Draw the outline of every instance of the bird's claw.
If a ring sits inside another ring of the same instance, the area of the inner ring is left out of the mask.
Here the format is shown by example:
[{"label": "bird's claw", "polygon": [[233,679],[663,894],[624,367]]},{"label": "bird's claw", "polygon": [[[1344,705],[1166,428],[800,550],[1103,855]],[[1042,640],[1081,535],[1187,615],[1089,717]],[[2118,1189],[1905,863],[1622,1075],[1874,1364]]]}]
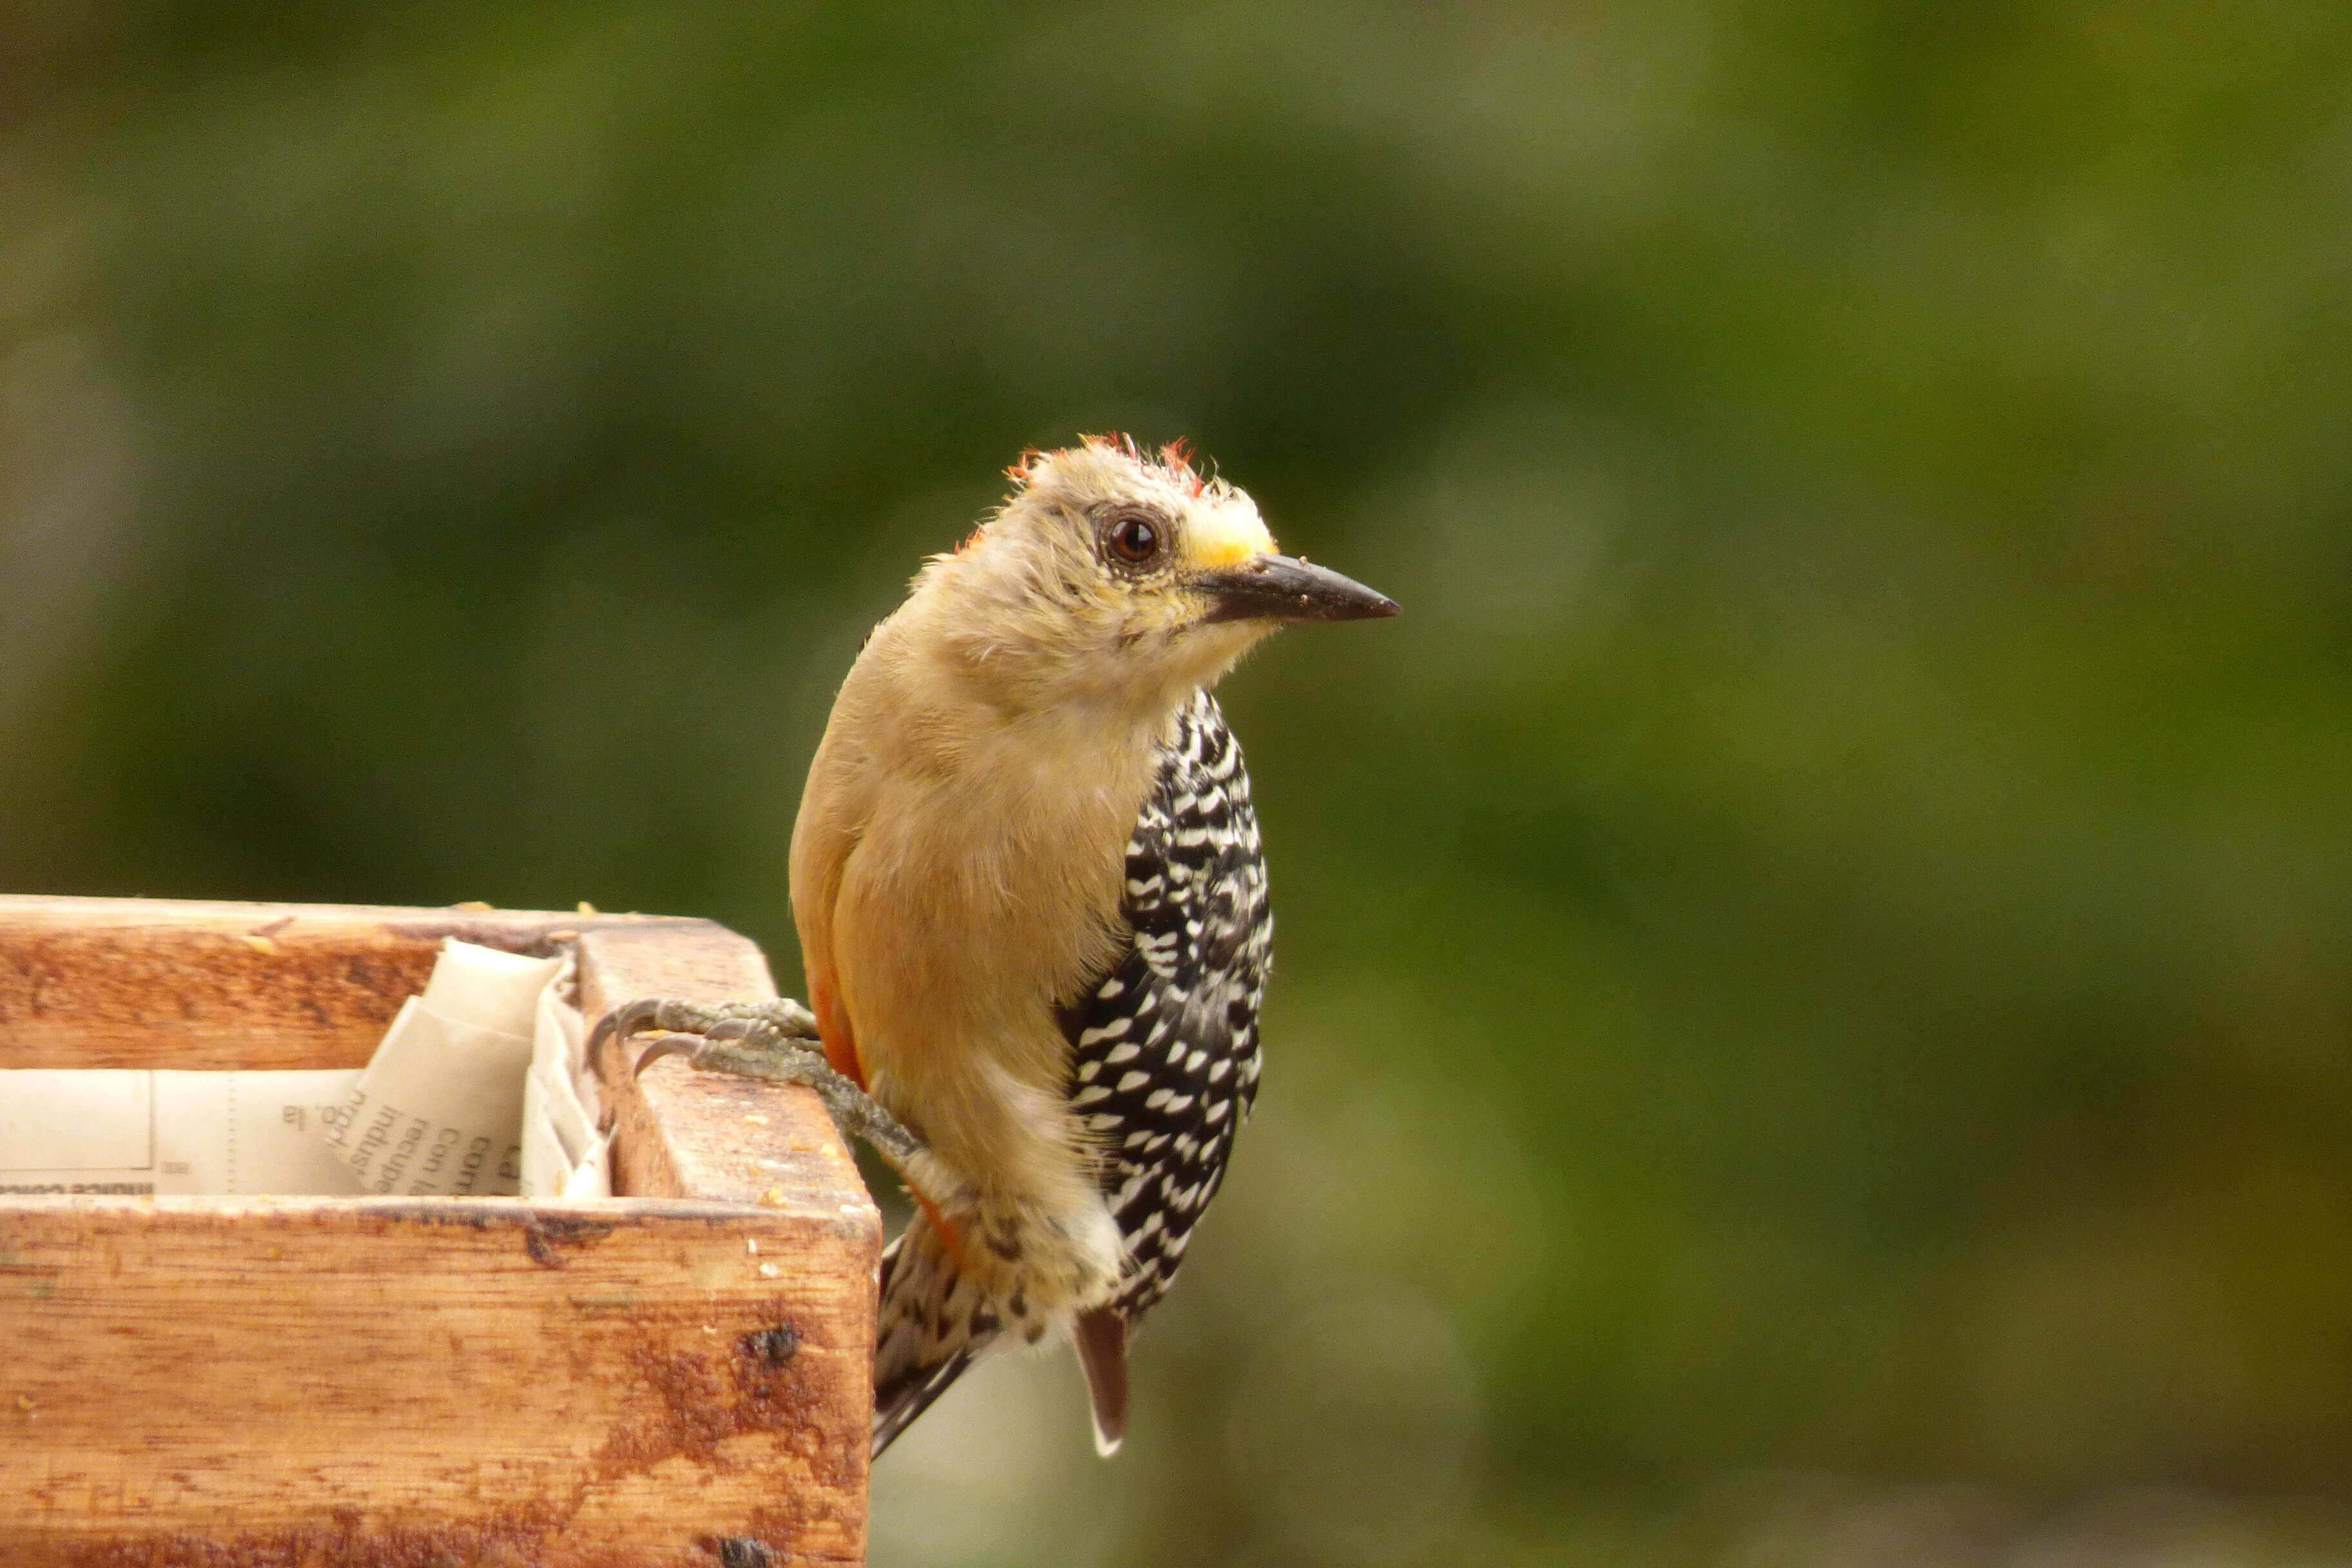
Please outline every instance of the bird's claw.
[{"label": "bird's claw", "polygon": [[923,1151],[922,1142],[852,1080],[831,1067],[818,1044],[814,1017],[791,998],[756,1003],[698,1004],[672,998],[636,998],[611,1011],[598,1024],[589,1044],[592,1056],[610,1041],[622,1041],[646,1028],[668,1031],[645,1047],[631,1073],[634,1079],[664,1057],[684,1057],[694,1068],[773,1082],[799,1084],[815,1090],[845,1140],[862,1139],[897,1164]]},{"label": "bird's claw", "polygon": [[695,1051],[707,1043],[705,1037],[686,1033],[670,1033],[646,1043],[631,1069],[631,1079],[640,1079],[649,1066],[665,1058],[681,1056],[691,1058]]},{"label": "bird's claw", "polygon": [[739,1023],[749,1027],[764,1026],[784,1038],[815,1040],[819,1033],[814,1015],[803,1005],[787,997],[758,1002],[697,1003],[676,998],[635,997],[609,1012],[599,1021],[588,1045],[592,1057],[607,1043],[649,1028],[719,1037],[712,1032]]}]

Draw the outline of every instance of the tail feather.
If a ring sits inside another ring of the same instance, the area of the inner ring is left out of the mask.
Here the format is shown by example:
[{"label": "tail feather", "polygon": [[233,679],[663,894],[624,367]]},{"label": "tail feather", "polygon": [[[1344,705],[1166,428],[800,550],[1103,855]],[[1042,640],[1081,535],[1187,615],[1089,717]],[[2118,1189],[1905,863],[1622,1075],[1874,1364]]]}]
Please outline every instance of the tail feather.
[{"label": "tail feather", "polygon": [[1099,1455],[1108,1458],[1117,1452],[1126,1434],[1129,1410],[1128,1357],[1129,1324],[1125,1315],[1115,1306],[1099,1308],[1078,1315],[1072,1337],[1087,1382],[1096,1447]]},{"label": "tail feather", "polygon": [[872,1455],[877,1458],[906,1427],[926,1410],[993,1341],[1000,1329],[992,1314],[976,1305],[968,1286],[960,1290],[951,1261],[926,1218],[919,1214],[904,1234],[887,1248],[881,1262]]}]

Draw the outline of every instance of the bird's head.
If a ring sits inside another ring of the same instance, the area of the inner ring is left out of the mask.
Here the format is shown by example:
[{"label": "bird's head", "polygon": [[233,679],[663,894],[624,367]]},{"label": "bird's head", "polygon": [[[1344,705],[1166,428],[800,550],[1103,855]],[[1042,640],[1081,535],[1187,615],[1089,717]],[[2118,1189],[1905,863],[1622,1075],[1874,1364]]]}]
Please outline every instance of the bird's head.
[{"label": "bird's head", "polygon": [[1250,496],[1224,481],[1196,472],[1181,444],[1150,457],[1122,437],[1087,438],[1077,447],[1029,455],[1011,471],[1015,490],[957,552],[934,558],[917,580],[916,597],[945,634],[951,657],[1015,707],[1091,700],[1149,710],[1213,683],[1254,646],[1285,624],[1389,616],[1398,610],[1389,598],[1335,572],[1279,553]]}]

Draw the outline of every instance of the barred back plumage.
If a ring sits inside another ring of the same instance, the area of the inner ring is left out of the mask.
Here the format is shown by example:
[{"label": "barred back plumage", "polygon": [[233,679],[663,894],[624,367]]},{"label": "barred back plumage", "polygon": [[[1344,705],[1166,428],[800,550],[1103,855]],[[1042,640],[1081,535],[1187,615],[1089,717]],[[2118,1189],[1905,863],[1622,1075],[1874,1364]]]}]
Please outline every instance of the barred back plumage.
[{"label": "barred back plumage", "polygon": [[[1264,856],[1242,753],[1212,695],[1202,689],[1178,713],[1128,847],[1121,911],[1129,941],[1108,973],[1063,1012],[1072,1052],[1068,1102],[1100,1154],[1097,1178],[1126,1246],[1126,1264],[1110,1312],[1128,1334],[1170,1289],[1199,1218],[1221,1184],[1238,1128],[1253,1104],[1261,1067],[1256,1022],[1270,960],[1271,923]],[[882,1260],[873,1451],[878,1454],[977,1357],[1000,1340],[1035,1342],[1058,1324],[1024,1311],[1023,1301],[985,1304],[958,1280],[948,1248],[920,1214]]]}]

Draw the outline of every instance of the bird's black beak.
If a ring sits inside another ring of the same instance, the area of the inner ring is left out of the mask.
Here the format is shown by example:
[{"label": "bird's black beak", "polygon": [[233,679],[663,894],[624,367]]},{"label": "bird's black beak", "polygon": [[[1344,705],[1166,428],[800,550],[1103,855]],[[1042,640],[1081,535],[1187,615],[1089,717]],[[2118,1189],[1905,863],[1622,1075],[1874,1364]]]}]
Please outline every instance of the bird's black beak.
[{"label": "bird's black beak", "polygon": [[1205,619],[1209,623],[1260,618],[1287,623],[1336,621],[1393,616],[1399,606],[1388,597],[1336,572],[1284,555],[1260,555],[1241,565],[1202,574],[1194,584],[1210,597],[1213,607]]}]

